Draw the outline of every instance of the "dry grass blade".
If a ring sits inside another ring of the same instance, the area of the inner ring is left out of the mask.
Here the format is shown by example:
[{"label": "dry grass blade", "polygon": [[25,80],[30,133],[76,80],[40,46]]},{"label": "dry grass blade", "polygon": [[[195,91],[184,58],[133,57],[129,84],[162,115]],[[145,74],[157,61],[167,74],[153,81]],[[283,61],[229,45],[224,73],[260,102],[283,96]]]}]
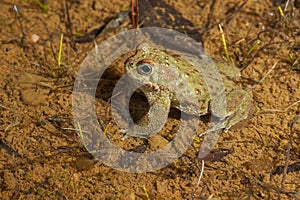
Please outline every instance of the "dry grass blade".
[{"label": "dry grass blade", "polygon": [[196,185],[193,192],[192,198],[193,200],[196,196],[194,195],[196,195],[196,191],[198,188],[200,184],[200,182],[202,178],[204,170],[205,162],[203,159],[201,162],[202,163],[199,177]]}]

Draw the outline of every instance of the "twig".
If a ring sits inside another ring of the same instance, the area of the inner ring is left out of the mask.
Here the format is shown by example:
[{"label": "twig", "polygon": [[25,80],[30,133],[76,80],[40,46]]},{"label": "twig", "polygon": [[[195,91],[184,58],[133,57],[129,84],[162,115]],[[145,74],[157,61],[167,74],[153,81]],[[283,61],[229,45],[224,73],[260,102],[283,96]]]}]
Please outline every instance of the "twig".
[{"label": "twig", "polygon": [[8,153],[13,156],[20,157],[21,157],[19,153],[13,149],[3,141],[2,140],[1,138],[0,143],[0,149],[3,148],[8,152],[6,153]]},{"label": "twig", "polygon": [[290,159],[290,151],[292,146],[293,134],[294,134],[293,129],[294,124],[297,122],[300,116],[300,115],[296,115],[292,120],[289,127],[290,128],[290,132],[289,141],[288,143],[286,156],[284,169],[283,172],[281,183],[281,189],[284,189],[284,186],[287,172],[288,168],[288,164]]},{"label": "twig", "polygon": [[[217,26],[222,23],[223,24],[228,24],[233,18],[235,13],[241,12],[241,11],[245,6],[248,1],[249,0],[244,0],[246,1],[242,2],[240,6],[235,6],[233,11],[230,13],[227,14],[229,15],[225,18],[220,20],[213,24],[209,23],[202,28],[200,32],[203,34],[209,30]],[[215,1],[211,2],[214,4],[217,2]],[[209,14],[208,17],[210,16]],[[225,19],[226,21],[223,20]],[[211,16],[213,16],[212,14]],[[209,25],[210,24],[212,25]]]},{"label": "twig", "polygon": [[257,84],[251,87],[250,88],[250,89],[254,89],[257,85],[258,84],[262,83],[269,74],[273,71],[276,66],[278,62],[276,61],[269,71],[262,77],[262,79],[257,82]]},{"label": "twig", "polygon": [[0,104],[0,107],[5,109],[9,109],[8,108]]},{"label": "twig", "polygon": [[216,0],[213,0],[211,3],[209,11],[209,14],[206,16],[208,16],[207,18],[207,22],[204,27],[208,29],[208,28],[210,25],[213,19],[213,15],[215,12],[215,10]]},{"label": "twig", "polygon": [[88,131],[82,130],[78,128],[79,129],[73,128],[63,128],[61,127],[62,130],[69,130],[83,133],[91,133]]},{"label": "twig", "polygon": [[74,50],[77,50],[75,41],[74,40],[72,28],[73,27],[72,24],[69,11],[69,6],[67,0],[65,0],[65,5],[66,13],[67,17],[66,28],[68,31],[69,32],[68,35],[70,37],[71,41],[71,45]]},{"label": "twig", "polygon": [[262,112],[262,113],[269,112],[279,112],[283,113],[290,109],[292,107],[299,103],[300,103],[300,98],[299,100],[291,104],[284,109],[283,110],[275,109],[269,109]]},{"label": "twig", "polygon": [[22,23],[21,17],[22,17],[21,13],[19,12],[19,8],[15,5],[14,4],[13,9],[16,13],[17,20],[19,24],[22,35],[21,37],[20,44],[21,47],[24,48],[24,43],[26,35],[23,24]]},{"label": "twig", "polygon": [[136,17],[135,21],[136,19],[135,24],[136,22],[136,28],[135,26],[136,30],[139,26],[139,8],[138,1],[140,0],[136,0]]},{"label": "twig", "polygon": [[132,0],[131,3],[131,16],[132,20],[131,18],[133,25],[133,27],[137,28],[136,27],[134,16],[135,10],[134,12],[134,8],[135,2],[134,4],[135,0]]}]

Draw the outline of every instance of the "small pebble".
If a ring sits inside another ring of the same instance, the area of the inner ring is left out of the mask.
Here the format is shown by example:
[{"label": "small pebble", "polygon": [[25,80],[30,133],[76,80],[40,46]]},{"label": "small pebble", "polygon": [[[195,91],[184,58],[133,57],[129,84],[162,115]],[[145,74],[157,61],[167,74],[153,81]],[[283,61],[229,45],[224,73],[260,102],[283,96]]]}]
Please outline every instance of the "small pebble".
[{"label": "small pebble", "polygon": [[32,34],[31,37],[32,40],[35,44],[40,38],[38,35],[34,34]]}]

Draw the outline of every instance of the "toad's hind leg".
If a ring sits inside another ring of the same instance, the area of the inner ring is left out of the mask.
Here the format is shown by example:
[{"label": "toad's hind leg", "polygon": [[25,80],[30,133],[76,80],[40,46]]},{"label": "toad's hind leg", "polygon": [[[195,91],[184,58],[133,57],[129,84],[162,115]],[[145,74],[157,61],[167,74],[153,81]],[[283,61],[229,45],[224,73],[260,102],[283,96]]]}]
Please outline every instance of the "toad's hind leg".
[{"label": "toad's hind leg", "polygon": [[227,132],[229,128],[234,125],[243,120],[247,118],[251,107],[251,99],[247,91],[243,90],[234,90],[227,95],[227,118],[225,127],[224,127]]},{"label": "toad's hind leg", "polygon": [[212,115],[214,115],[214,113],[218,113],[218,110],[221,110],[224,105],[226,105],[226,112],[222,114],[224,115],[222,116],[217,116],[214,118],[215,120],[214,124],[207,130],[201,133],[199,136],[200,137],[208,133],[223,130],[226,132],[234,125],[243,120],[247,118],[250,110],[251,104],[251,99],[247,91],[241,90],[233,90],[226,95],[226,100],[223,102],[218,101],[211,107]]}]

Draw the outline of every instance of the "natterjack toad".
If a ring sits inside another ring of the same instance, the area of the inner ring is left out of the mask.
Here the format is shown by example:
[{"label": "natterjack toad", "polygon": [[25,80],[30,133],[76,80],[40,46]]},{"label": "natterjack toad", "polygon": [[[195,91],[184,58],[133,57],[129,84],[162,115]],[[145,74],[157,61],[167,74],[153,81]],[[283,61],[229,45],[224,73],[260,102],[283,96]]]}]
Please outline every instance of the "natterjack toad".
[{"label": "natterjack toad", "polygon": [[210,92],[206,80],[203,75],[214,80],[215,74],[208,72],[210,68],[209,64],[214,64],[208,58],[208,56],[203,56],[200,63],[202,71],[197,69],[186,59],[180,56],[171,54],[165,51],[153,48],[143,42],[137,49],[136,53],[125,62],[125,69],[129,77],[131,84],[135,84],[141,86],[139,89],[146,97],[150,106],[149,112],[143,117],[141,121],[149,125],[145,126],[134,125],[125,131],[125,138],[129,136],[136,137],[147,138],[160,131],[167,119],[170,107],[176,108],[187,114],[200,116],[212,112],[213,115],[219,112],[213,112],[222,108],[211,101],[212,96],[216,98],[223,96],[226,100],[223,109],[225,107],[223,116],[215,116],[222,119],[206,132],[223,129],[227,130],[233,125],[242,120],[247,118],[250,102],[250,98],[247,92],[238,88],[232,80],[239,76],[239,70],[232,65],[227,65],[223,63],[214,63],[221,76],[222,84],[211,83],[211,87],[215,87],[213,95]]}]

